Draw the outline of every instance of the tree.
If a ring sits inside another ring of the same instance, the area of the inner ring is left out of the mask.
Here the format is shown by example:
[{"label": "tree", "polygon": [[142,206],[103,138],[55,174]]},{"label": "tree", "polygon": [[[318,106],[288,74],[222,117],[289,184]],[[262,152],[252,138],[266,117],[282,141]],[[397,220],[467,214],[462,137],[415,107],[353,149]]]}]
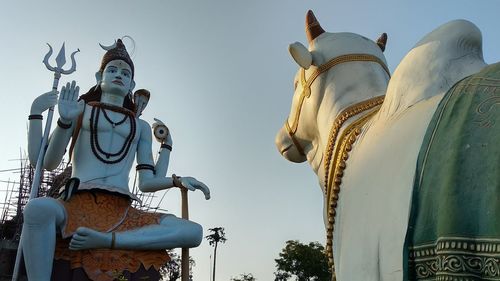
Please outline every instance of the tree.
[{"label": "tree", "polygon": [[323,247],[319,242],[312,242],[307,245],[295,240],[286,241],[286,245],[282,250],[278,259],[275,259],[277,270],[275,273],[275,281],[285,281],[294,276],[296,281],[327,281],[331,280],[331,275],[328,264],[328,260]]},{"label": "tree", "polygon": [[240,274],[240,276],[238,277],[232,277],[230,281],[256,281],[256,278],[250,273],[243,273],[245,274]]},{"label": "tree", "polygon": [[208,229],[213,233],[207,236],[206,237],[206,238],[211,246],[214,246],[214,256],[213,273],[213,277],[212,281],[215,281],[216,258],[217,251],[217,247],[219,243],[224,243],[228,240],[225,237],[224,227],[215,227],[217,228],[212,228]]},{"label": "tree", "polygon": [[169,257],[170,255],[170,260],[163,266],[160,269],[160,273],[163,278],[162,279],[162,280],[171,281],[175,281],[179,279],[180,275],[180,258],[178,254],[172,251],[168,251]]},{"label": "tree", "polygon": [[180,259],[172,259],[165,264],[166,268],[167,278],[168,276],[168,281],[175,281],[179,279],[181,275],[180,264],[181,264]]},{"label": "tree", "polygon": [[287,281],[292,275],[287,272],[286,272],[279,271],[274,273],[275,275],[275,281]]},{"label": "tree", "polygon": [[[176,253],[172,251],[168,251],[169,253],[170,259],[165,265],[160,268],[160,275],[162,276],[162,280],[169,281],[174,281],[178,280],[181,276],[181,257]],[[192,276],[192,269],[196,264],[193,258],[190,255],[189,260],[189,275]]]}]

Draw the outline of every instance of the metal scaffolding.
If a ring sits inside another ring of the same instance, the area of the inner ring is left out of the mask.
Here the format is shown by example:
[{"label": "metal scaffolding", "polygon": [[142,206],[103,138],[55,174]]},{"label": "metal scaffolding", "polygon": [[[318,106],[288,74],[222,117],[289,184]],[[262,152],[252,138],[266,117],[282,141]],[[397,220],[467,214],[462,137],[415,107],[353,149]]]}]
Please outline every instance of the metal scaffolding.
[{"label": "metal scaffolding", "polygon": [[[28,202],[34,175],[34,168],[26,157],[20,157],[20,159],[15,159],[20,163],[19,168],[15,168],[4,170],[0,170],[0,173],[20,174],[17,180],[0,180],[0,281],[10,280],[14,264],[17,247],[19,241],[22,228],[22,215],[24,208]],[[58,197],[59,190],[71,176],[71,165],[64,161],[53,171],[44,171],[42,174],[41,185],[39,189],[38,197]],[[160,199],[152,193],[142,193],[137,186],[137,174],[136,172],[132,186],[132,191],[142,202],[133,201],[132,206],[138,209],[150,212],[167,212],[159,207],[166,193],[165,191]]]}]

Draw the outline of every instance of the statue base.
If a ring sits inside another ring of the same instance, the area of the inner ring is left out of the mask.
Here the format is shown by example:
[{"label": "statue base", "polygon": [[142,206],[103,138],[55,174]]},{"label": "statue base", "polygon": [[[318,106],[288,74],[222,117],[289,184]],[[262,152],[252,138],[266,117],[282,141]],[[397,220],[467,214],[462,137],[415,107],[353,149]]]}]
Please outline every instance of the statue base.
[{"label": "statue base", "polygon": [[[91,280],[82,268],[76,268],[72,269],[69,261],[63,260],[54,260],[52,276],[51,280],[54,281],[60,280],[75,281],[99,281],[99,280]],[[159,281],[161,277],[160,273],[153,267],[150,267],[147,271],[142,264],[138,271],[132,273],[126,270],[122,272],[117,272],[114,280],[121,281],[121,280],[134,281],[142,281],[146,280],[151,281]]]}]

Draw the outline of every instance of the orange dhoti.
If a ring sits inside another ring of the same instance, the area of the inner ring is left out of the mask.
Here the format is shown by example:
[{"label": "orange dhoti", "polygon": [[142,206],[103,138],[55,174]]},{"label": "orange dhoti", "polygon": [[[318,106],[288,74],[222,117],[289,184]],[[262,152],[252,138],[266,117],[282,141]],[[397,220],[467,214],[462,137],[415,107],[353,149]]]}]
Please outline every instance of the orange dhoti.
[{"label": "orange dhoti", "polygon": [[169,260],[166,250],[139,250],[95,249],[74,251],[68,249],[71,238],[78,227],[85,227],[102,232],[121,232],[155,224],[159,224],[163,214],[146,212],[131,207],[131,200],[124,196],[94,189],[87,191],[78,192],[67,201],[61,201],[66,211],[66,221],[61,233],[61,237],[57,239],[55,259],[69,261],[71,269],[82,268],[90,279],[96,281],[111,281],[117,278],[122,272],[127,271],[131,273],[137,272],[142,266],[147,270],[153,267],[157,270]]}]

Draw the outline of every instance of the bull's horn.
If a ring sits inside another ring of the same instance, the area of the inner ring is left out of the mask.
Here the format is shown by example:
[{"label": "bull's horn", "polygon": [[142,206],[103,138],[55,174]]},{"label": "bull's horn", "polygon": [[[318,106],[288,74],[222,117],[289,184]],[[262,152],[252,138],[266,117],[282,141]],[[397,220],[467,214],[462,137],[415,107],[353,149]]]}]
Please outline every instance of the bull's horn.
[{"label": "bull's horn", "polygon": [[382,33],[379,38],[378,38],[376,42],[378,46],[379,46],[383,53],[385,51],[387,40],[388,38],[386,33]]},{"label": "bull's horn", "polygon": [[309,42],[310,43],[311,42],[320,35],[325,32],[319,23],[314,14],[311,10],[309,10],[306,15],[306,35]]},{"label": "bull's horn", "polygon": [[307,69],[311,66],[312,62],[312,55],[304,45],[298,42],[289,45],[289,52],[298,65],[305,69]]}]

